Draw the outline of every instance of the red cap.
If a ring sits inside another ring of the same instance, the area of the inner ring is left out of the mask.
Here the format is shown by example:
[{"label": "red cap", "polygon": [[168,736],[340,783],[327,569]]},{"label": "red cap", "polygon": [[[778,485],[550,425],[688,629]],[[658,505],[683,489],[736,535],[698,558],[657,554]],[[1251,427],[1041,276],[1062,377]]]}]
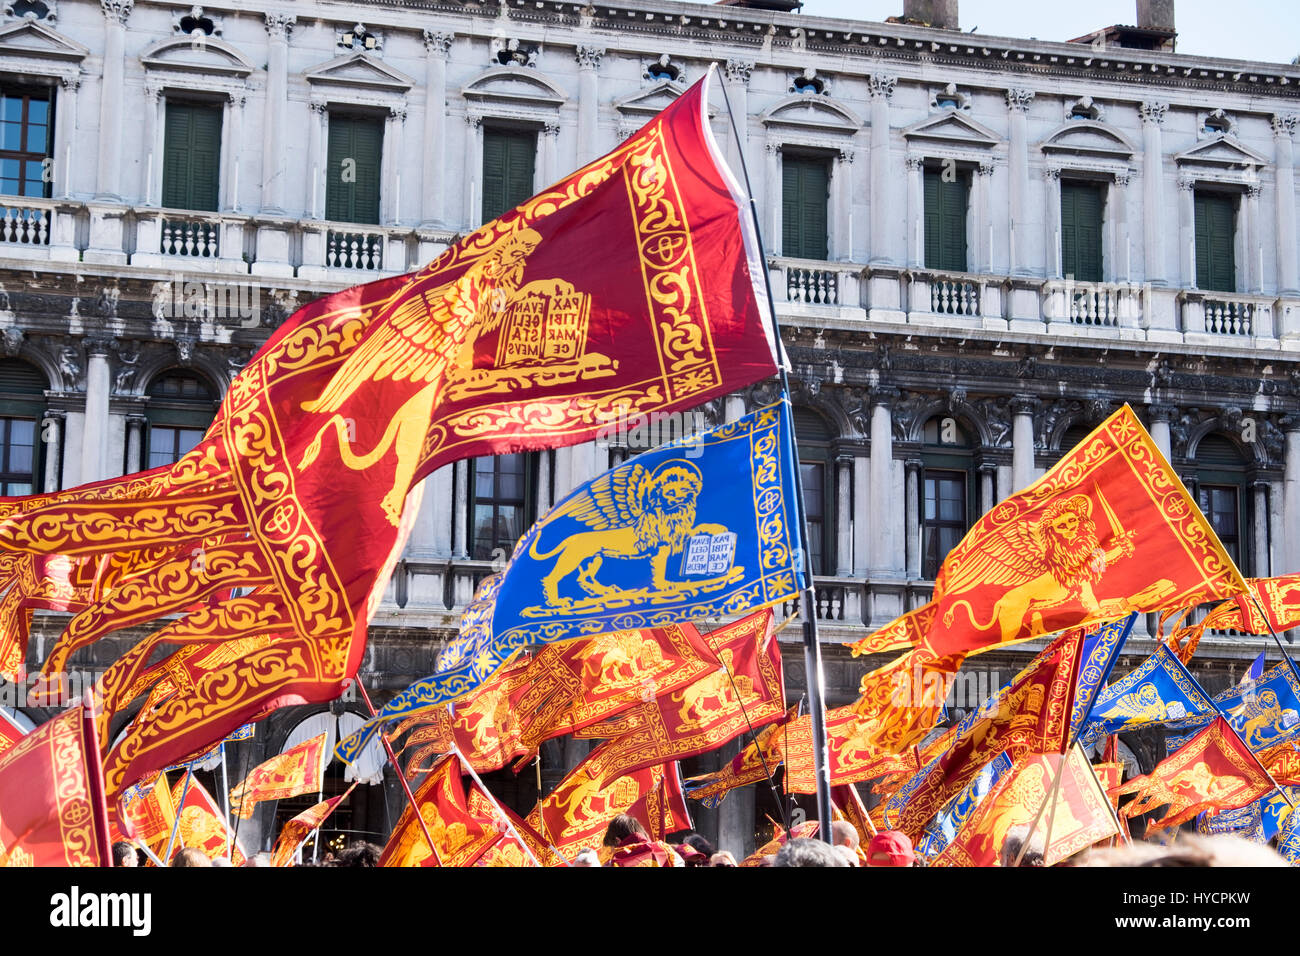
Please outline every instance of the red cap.
[{"label": "red cap", "polygon": [[867,853],[867,866],[911,866],[915,859],[911,842],[907,835],[899,831],[881,831],[872,838]]}]

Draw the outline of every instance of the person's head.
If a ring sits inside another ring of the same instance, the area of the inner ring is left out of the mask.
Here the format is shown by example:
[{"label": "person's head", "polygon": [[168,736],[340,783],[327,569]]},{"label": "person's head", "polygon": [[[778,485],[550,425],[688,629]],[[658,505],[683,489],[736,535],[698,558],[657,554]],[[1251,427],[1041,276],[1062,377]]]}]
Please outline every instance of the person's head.
[{"label": "person's head", "polygon": [[603,840],[603,845],[612,847],[621,845],[628,837],[634,837],[645,840],[649,839],[642,825],[633,817],[624,813],[616,816],[609,824]]},{"label": "person's head", "polygon": [[138,866],[137,850],[130,843],[119,841],[112,845],[113,863],[114,867],[134,867]]},{"label": "person's head", "polygon": [[776,854],[772,865],[779,867],[845,867],[849,864],[829,845],[820,840],[808,838],[795,838],[787,842]]},{"label": "person's head", "polygon": [[[1041,867],[1045,863],[1042,837],[1036,836],[1030,840],[1029,826],[1021,825],[1008,830],[999,854],[999,864],[1003,867]],[[1024,848],[1028,839],[1029,846]],[[1016,863],[1018,857],[1020,862]]]},{"label": "person's head", "polygon": [[846,821],[836,820],[831,824],[832,844],[836,846],[844,846],[852,850],[856,850],[860,842],[860,838],[858,832],[854,826]]},{"label": "person's head", "polygon": [[736,867],[738,864],[731,852],[725,851],[719,851],[713,854],[710,859],[710,866],[717,867]]},{"label": "person's head", "polygon": [[233,867],[233,862],[228,858],[223,856],[219,856],[212,859],[211,863],[213,867],[219,868],[228,867]]},{"label": "person's head", "polygon": [[337,866],[348,867],[377,867],[382,853],[382,848],[374,844],[358,840],[338,855]]},{"label": "person's head", "polygon": [[600,867],[601,865],[597,852],[593,849],[589,848],[584,848],[578,852],[571,862],[571,865],[577,867]]},{"label": "person's head", "polygon": [[910,867],[915,865],[915,857],[910,839],[903,832],[885,830],[877,833],[870,842],[867,853],[867,865],[873,867]]},{"label": "person's head", "polygon": [[681,843],[689,846],[704,856],[706,860],[714,855],[716,849],[706,838],[699,834],[695,833],[691,833],[682,840]]},{"label": "person's head", "polygon": [[199,849],[191,847],[186,847],[177,852],[171,862],[171,867],[212,867],[212,862],[208,856]]}]

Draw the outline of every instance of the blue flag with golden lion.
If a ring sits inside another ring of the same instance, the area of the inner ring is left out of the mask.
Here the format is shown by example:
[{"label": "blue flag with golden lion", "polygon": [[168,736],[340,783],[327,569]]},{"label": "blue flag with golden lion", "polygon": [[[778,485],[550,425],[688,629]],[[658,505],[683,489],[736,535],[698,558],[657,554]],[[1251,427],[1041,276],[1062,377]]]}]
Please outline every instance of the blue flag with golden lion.
[{"label": "blue flag with golden lion", "polygon": [[[460,636],[440,656],[437,674],[413,684],[386,705],[377,719],[388,720],[455,699],[477,687],[524,646],[617,631],[656,627],[686,620],[737,615],[792,598],[803,588],[801,537],[796,508],[791,419],[788,402],[782,401],[695,437],[681,439],[635,457],[569,494],[523,536],[504,570],[483,580],[462,618]],[[339,758],[349,761],[370,735],[370,726],[339,745]]]}]

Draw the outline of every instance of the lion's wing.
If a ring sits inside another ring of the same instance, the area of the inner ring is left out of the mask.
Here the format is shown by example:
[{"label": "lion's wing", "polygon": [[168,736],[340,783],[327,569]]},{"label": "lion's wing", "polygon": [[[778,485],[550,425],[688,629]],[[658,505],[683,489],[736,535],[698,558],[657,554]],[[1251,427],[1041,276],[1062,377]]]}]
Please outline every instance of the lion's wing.
[{"label": "lion's wing", "polygon": [[1010,587],[1035,579],[1048,569],[1045,554],[1045,546],[1036,532],[1026,522],[1017,522],[979,546],[967,549],[961,544],[946,558],[936,581],[935,592],[947,595],[959,594],[980,586]]},{"label": "lion's wing", "polygon": [[593,481],[587,491],[578,495],[552,513],[551,518],[570,517],[586,524],[594,530],[627,527],[634,524],[643,512],[643,502],[651,480],[651,472],[640,464],[630,464],[610,471]]}]

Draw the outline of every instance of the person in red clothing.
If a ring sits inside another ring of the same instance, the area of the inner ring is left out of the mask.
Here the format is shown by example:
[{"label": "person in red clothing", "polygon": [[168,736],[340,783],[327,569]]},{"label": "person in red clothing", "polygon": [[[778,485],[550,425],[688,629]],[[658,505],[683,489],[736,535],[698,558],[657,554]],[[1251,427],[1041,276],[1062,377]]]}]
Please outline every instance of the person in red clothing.
[{"label": "person in red clothing", "polygon": [[873,867],[881,866],[908,867],[915,866],[915,857],[910,839],[906,834],[898,831],[880,831],[871,840],[867,854],[867,865]]},{"label": "person in red clothing", "polygon": [[679,867],[684,866],[682,858],[665,843],[651,840],[641,824],[628,814],[619,814],[610,822],[603,840],[604,845],[615,848],[611,862],[612,866],[629,867],[642,866]]}]

